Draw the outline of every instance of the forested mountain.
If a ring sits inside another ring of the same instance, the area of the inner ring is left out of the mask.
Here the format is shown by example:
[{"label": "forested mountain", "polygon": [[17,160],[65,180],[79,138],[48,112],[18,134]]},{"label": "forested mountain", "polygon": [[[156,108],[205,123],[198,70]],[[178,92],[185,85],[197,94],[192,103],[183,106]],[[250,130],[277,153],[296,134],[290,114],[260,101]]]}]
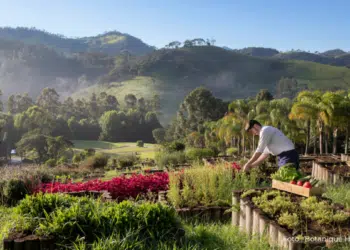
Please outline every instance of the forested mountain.
[{"label": "forested mountain", "polygon": [[29,45],[19,42],[0,39],[0,88],[5,95],[28,92],[32,96],[36,96],[44,87],[54,87],[57,91],[71,93],[80,87],[86,87],[89,82],[94,82],[98,76],[108,72],[109,67],[113,67],[113,59],[101,54],[79,54],[68,57],[50,48],[39,44],[35,45]]},{"label": "forested mountain", "polygon": [[161,117],[162,122],[169,121],[170,117],[175,114],[180,102],[190,91],[199,86],[204,86],[211,90],[216,97],[226,100],[255,96],[260,89],[267,89],[276,96],[280,97],[285,96],[292,97],[299,91],[305,89],[316,89],[327,90],[348,89],[350,85],[350,69],[303,61],[290,61],[271,58],[265,58],[249,56],[214,46],[191,46],[172,49],[164,49],[158,50],[141,57],[133,57],[121,56],[119,61],[111,71],[101,79],[100,84],[79,91],[73,96],[86,96],[94,92],[108,91],[108,93],[113,93],[119,98],[128,93],[133,93],[138,97],[150,98],[153,93],[159,93],[162,105],[162,112],[167,117]]},{"label": "forested mountain", "polygon": [[95,37],[75,38],[68,38],[35,29],[21,28],[0,28],[0,88],[6,97],[12,94],[28,92],[31,97],[36,98],[41,90],[46,87],[53,88],[62,96],[86,97],[103,92],[111,93],[120,99],[129,94],[133,94],[138,98],[152,98],[155,94],[159,94],[162,105],[163,116],[159,117],[163,121],[168,120],[176,111],[181,100],[194,88],[204,86],[211,90],[214,95],[225,100],[255,96],[260,89],[267,89],[275,95],[293,97],[297,91],[304,89],[318,89],[327,90],[348,89],[350,85],[350,70],[345,67],[335,67],[326,64],[343,66],[350,64],[350,55],[338,49],[319,53],[312,53],[297,51],[282,53],[274,49],[250,47],[239,50],[232,50],[215,46],[215,40],[198,38],[182,42],[172,41],[162,49],[155,50],[138,39],[118,32],[110,32]]},{"label": "forested mountain", "polygon": [[320,53],[316,51],[315,53],[298,50],[294,50],[286,52],[281,52],[275,49],[259,47],[248,47],[246,48],[234,50],[235,51],[242,54],[247,55],[258,57],[269,57],[286,60],[300,60],[320,63],[323,64],[327,64],[335,66],[346,66],[350,67],[350,53],[339,49],[330,50]]},{"label": "forested mountain", "polygon": [[51,33],[33,28],[24,28],[22,27],[14,28],[5,27],[0,29],[0,38],[12,41],[20,41],[25,44],[34,45],[38,44],[45,45],[61,52],[71,53],[86,52],[96,52],[111,55],[117,55],[124,51],[127,51],[132,54],[139,55],[153,51],[154,48],[146,44],[139,39],[130,35],[114,31],[91,37],[73,38],[67,38],[61,35]]}]

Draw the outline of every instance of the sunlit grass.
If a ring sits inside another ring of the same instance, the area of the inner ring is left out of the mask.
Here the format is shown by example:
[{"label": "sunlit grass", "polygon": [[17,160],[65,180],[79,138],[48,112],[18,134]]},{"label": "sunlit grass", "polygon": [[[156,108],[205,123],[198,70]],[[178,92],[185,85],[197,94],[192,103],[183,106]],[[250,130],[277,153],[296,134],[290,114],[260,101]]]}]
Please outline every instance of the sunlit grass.
[{"label": "sunlit grass", "polygon": [[[104,250],[115,249],[131,249],[137,246],[137,249],[144,250],[148,249],[169,250],[230,250],[234,249],[251,250],[266,250],[271,249],[266,238],[265,237],[259,238],[257,236],[249,237],[244,233],[238,231],[239,229],[228,224],[195,224],[186,223],[185,226],[186,232],[186,236],[184,237],[177,243],[172,241],[154,242],[152,247],[146,245],[146,241],[139,240],[137,236],[131,232],[124,237],[114,235],[106,239],[102,238],[93,243],[92,249]],[[89,249],[85,243],[76,243],[74,249],[77,250]]]},{"label": "sunlit grass", "polygon": [[141,159],[149,158],[154,159],[155,153],[158,149],[158,145],[154,144],[144,143],[144,147],[140,147],[136,146],[136,142],[115,143],[100,141],[92,141],[74,140],[74,149],[78,151],[83,149],[94,148],[98,152],[116,156],[118,155],[133,154],[137,153],[140,154]]}]

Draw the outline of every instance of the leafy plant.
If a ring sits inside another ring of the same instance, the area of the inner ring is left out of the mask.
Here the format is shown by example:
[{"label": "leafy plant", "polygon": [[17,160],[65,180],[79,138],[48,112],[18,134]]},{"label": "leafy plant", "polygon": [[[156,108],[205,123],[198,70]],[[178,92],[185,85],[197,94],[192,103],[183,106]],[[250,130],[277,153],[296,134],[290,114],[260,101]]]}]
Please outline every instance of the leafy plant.
[{"label": "leafy plant", "polygon": [[290,229],[295,229],[300,225],[299,218],[297,214],[298,213],[290,213],[287,211],[285,212],[283,212],[278,219],[278,223],[281,225],[285,225],[286,226]]},{"label": "leafy plant", "polygon": [[296,180],[300,178],[302,176],[301,174],[296,168],[295,164],[289,163],[279,168],[277,172],[271,175],[271,178],[277,180],[285,182],[288,182],[292,180]]},{"label": "leafy plant", "polygon": [[296,204],[292,202],[289,196],[276,190],[276,192],[272,191],[273,192],[265,191],[261,196],[253,197],[252,199],[253,203],[261,209],[266,213],[272,217],[276,216],[278,214],[289,211],[295,211],[297,207],[296,208]]}]

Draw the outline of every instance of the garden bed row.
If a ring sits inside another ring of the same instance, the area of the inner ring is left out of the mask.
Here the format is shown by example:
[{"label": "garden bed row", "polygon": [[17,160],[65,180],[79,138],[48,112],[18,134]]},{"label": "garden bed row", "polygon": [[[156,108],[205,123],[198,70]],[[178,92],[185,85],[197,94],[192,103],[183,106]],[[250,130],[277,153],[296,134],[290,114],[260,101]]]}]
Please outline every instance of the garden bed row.
[{"label": "garden bed row", "polygon": [[56,241],[52,238],[39,237],[34,235],[25,236],[21,237],[20,235],[16,235],[16,237],[8,238],[3,241],[3,249],[6,250],[52,250],[56,249],[55,242]]},{"label": "garden bed row", "polygon": [[328,184],[335,184],[350,180],[350,169],[349,165],[345,162],[344,161],[330,160],[325,160],[315,159],[313,162],[312,167],[312,171],[311,175],[315,178],[322,181],[326,182]]},{"label": "garden bed row", "polygon": [[[249,196],[242,197],[243,191],[233,191],[232,196],[232,204],[233,208],[232,215],[232,225],[239,227],[240,231],[244,232],[250,235],[258,235],[262,237],[267,237],[270,245],[286,249],[294,250],[295,249],[304,249],[306,247],[314,249],[331,245],[331,242],[327,242],[327,237],[341,237],[341,235],[324,236],[318,228],[311,221],[311,225],[306,226],[313,228],[307,231],[310,235],[304,235],[301,239],[292,234],[294,231],[279,224],[276,220],[272,219],[268,215],[255,205]],[[344,234],[347,239],[350,231],[349,223],[343,225],[343,228],[338,227]],[[297,207],[298,206],[302,198],[296,195],[289,195]],[[337,204],[333,204],[334,209],[337,211],[343,211],[348,215],[349,211],[345,210],[343,206]],[[261,189],[254,189],[250,191],[271,191],[274,189],[268,188]],[[318,198],[321,200],[327,201],[329,200]],[[289,222],[293,224],[293,221]]]},{"label": "garden bed row", "polygon": [[[202,221],[206,221],[217,222],[217,221],[224,222],[229,222],[231,218],[231,214],[228,212],[231,207],[225,206],[212,206],[208,207],[202,206],[198,206],[196,207],[175,208],[177,213],[181,218],[188,219],[197,219]],[[164,203],[168,204],[168,199],[167,197],[168,191],[162,191],[158,193],[158,202]]]}]

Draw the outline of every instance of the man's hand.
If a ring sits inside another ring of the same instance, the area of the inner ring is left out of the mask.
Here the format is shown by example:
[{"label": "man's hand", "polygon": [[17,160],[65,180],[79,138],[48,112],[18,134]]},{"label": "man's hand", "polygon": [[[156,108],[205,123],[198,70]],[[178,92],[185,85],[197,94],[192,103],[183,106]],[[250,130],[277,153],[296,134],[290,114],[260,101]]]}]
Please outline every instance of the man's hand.
[{"label": "man's hand", "polygon": [[259,152],[255,152],[249,161],[244,165],[243,170],[245,172],[247,172],[253,167],[252,164],[253,163],[263,154]]},{"label": "man's hand", "polygon": [[247,163],[246,163],[243,168],[244,173],[245,172],[249,172],[250,168],[252,167],[251,164]]}]

